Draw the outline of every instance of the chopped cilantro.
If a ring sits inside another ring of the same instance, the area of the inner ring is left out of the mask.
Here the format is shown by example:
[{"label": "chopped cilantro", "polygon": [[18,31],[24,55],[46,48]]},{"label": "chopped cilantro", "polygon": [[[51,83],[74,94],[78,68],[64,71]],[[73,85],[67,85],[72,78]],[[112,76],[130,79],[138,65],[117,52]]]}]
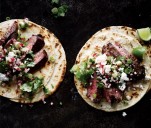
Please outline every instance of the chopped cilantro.
[{"label": "chopped cilantro", "polygon": [[59,4],[59,0],[51,0],[51,3],[54,4]]},{"label": "chopped cilantro", "polygon": [[74,73],[75,77],[81,81],[85,86],[87,83],[88,78],[90,78],[90,76],[94,73],[94,69],[90,68],[92,69],[88,69],[87,67],[88,63],[88,60],[87,62],[83,62],[79,65],[75,65],[71,68],[70,72],[73,73]]},{"label": "chopped cilantro", "polygon": [[97,94],[95,92],[93,95],[94,100],[96,98]]},{"label": "chopped cilantro", "polygon": [[29,92],[33,93],[37,92],[37,90],[43,86],[43,79],[36,77],[35,76],[34,80],[31,81],[23,84],[24,85],[20,86],[20,89],[24,92]]},{"label": "chopped cilantro", "polygon": [[98,88],[103,88],[104,86],[105,85],[101,82],[100,82],[98,83],[97,84]]},{"label": "chopped cilantro", "polygon": [[55,85],[51,84],[52,88],[54,88],[54,86]]},{"label": "chopped cilantro", "polygon": [[126,74],[130,74],[133,70],[132,68],[128,67],[129,68],[125,68],[124,71]]},{"label": "chopped cilantro", "polygon": [[50,92],[48,88],[44,86],[43,89],[43,90],[45,94],[49,94]]},{"label": "chopped cilantro", "polygon": [[33,62],[31,62],[27,64],[27,67],[34,67],[35,65],[35,63]]},{"label": "chopped cilantro", "polygon": [[54,63],[55,62],[55,58],[51,56],[49,59],[49,62]]},{"label": "chopped cilantro", "polygon": [[64,17],[68,10],[68,6],[66,5],[61,5],[61,6],[57,8],[57,7],[52,8],[52,10],[51,11],[55,18],[60,17]]},{"label": "chopped cilantro", "polygon": [[127,62],[128,64],[132,64],[132,60],[131,59],[127,59]]},{"label": "chopped cilantro", "polygon": [[6,72],[7,69],[8,71],[8,65],[6,61],[1,61],[0,64],[0,72],[2,73]]},{"label": "chopped cilantro", "polygon": [[26,30],[27,29],[29,25],[25,22],[20,22],[19,25],[19,29],[24,30]]}]

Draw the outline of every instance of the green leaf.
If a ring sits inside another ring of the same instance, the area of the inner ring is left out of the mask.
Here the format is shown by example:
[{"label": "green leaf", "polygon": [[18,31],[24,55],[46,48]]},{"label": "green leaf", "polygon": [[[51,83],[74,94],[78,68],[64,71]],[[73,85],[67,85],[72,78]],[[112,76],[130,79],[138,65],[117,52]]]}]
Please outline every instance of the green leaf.
[{"label": "green leaf", "polygon": [[128,67],[129,68],[125,68],[124,71],[126,74],[130,74],[133,70],[132,68]]},{"label": "green leaf", "polygon": [[27,64],[27,67],[34,67],[35,65],[35,63],[33,62],[31,62]]},{"label": "green leaf", "polygon": [[54,7],[54,9],[53,7],[51,11],[53,15],[57,15],[58,13],[58,8]]},{"label": "green leaf", "polygon": [[49,59],[49,62],[54,63],[55,61],[55,59],[52,55]]},{"label": "green leaf", "polygon": [[44,86],[43,90],[45,94],[49,94],[50,92],[48,88]]},{"label": "green leaf", "polygon": [[23,21],[19,23],[19,29],[24,30],[26,30],[28,27],[29,26],[28,23],[25,22]]},{"label": "green leaf", "polygon": [[117,57],[116,61],[123,61],[121,62],[125,61],[126,58],[124,56],[121,56]]},{"label": "green leaf", "polygon": [[8,65],[5,61],[1,61],[0,64],[0,72],[3,73],[7,71],[8,69]]},{"label": "green leaf", "polygon": [[24,83],[21,87],[20,85],[20,89],[24,92],[32,92],[32,86],[28,83]]},{"label": "green leaf", "polygon": [[79,68],[78,65],[75,64],[70,70],[71,74],[72,73],[76,72]]},{"label": "green leaf", "polygon": [[98,88],[103,88],[104,87],[104,83],[100,82],[98,83],[97,84]]},{"label": "green leaf", "polygon": [[127,62],[128,64],[132,64],[132,60],[131,59],[127,59]]},{"label": "green leaf", "polygon": [[68,6],[66,5],[61,5],[61,6],[57,8],[57,7],[52,8],[52,10],[51,11],[54,16],[54,17],[58,18],[56,17],[64,17],[68,9]]},{"label": "green leaf", "polygon": [[[23,84],[21,87],[20,85],[20,89],[24,92],[33,93],[37,92],[38,89],[42,87],[43,87],[43,79],[36,77],[35,76],[34,80],[31,81]],[[26,73],[26,75],[27,75],[27,74]]]}]

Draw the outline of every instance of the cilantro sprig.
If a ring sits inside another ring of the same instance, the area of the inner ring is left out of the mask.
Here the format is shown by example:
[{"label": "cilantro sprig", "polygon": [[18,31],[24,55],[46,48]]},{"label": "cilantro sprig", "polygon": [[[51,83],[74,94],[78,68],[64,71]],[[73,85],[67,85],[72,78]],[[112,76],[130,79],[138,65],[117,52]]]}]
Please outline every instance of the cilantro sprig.
[{"label": "cilantro sprig", "polygon": [[60,17],[64,17],[66,14],[68,10],[68,6],[65,4],[59,4],[59,0],[51,0],[51,2],[54,6],[55,3],[56,7],[55,5],[51,10],[52,15],[56,18]]}]

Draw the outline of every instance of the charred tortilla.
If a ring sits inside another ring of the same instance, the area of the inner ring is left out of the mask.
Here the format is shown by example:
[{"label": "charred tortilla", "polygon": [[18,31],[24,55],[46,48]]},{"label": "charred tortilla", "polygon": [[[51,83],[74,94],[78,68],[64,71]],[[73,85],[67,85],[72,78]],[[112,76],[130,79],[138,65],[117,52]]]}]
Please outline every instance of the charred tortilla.
[{"label": "charred tortilla", "polygon": [[[139,46],[142,47],[141,42],[137,36],[136,30],[133,29],[128,27],[120,26],[111,26],[113,27],[108,27],[103,29],[99,31],[90,38],[82,48],[78,54],[76,60],[76,65],[79,65],[88,60],[92,58],[97,54],[101,54],[107,45],[116,45],[117,41],[120,45],[120,46],[130,53],[132,53],[133,48],[135,48]],[[126,101],[126,105],[124,100],[122,100],[113,104],[112,104],[108,102],[103,98],[99,98],[102,100],[100,102],[96,103],[94,103],[98,101],[92,101],[88,96],[88,91],[84,84],[78,78],[74,77],[75,84],[77,89],[79,93],[86,102],[93,107],[97,109],[103,110],[108,112],[124,110],[132,106],[138,102],[145,94],[149,88],[150,82],[151,71],[150,67],[151,61],[149,57],[150,53],[147,52],[144,56],[143,60],[141,63],[144,67],[145,74],[144,79],[139,80],[136,82],[130,85],[130,88],[126,88],[124,93],[125,93],[132,98],[130,98]],[[117,90],[112,90],[111,94],[110,92],[110,96],[114,95],[112,94],[113,92],[115,93],[114,97],[115,97],[119,100],[120,99],[119,95],[120,93],[116,93]],[[135,88],[134,90],[133,86],[137,87],[140,85],[142,86],[141,90],[140,88]],[[92,81],[90,85],[91,86],[96,81]],[[95,76],[93,73],[93,77],[92,75],[91,77],[93,80]],[[108,52],[112,53],[112,50],[109,49]],[[87,72],[92,74],[92,71]],[[77,75],[80,77],[81,73]],[[90,88],[95,90],[93,87]],[[85,82],[82,78],[81,80]],[[125,54],[123,53],[121,52],[121,54]],[[126,76],[125,81],[127,78]],[[96,95],[93,96],[96,97]],[[83,68],[82,66],[81,69]],[[101,86],[103,85],[98,85]]]},{"label": "charred tortilla", "polygon": [[[26,39],[28,44],[29,42],[30,44],[30,37],[32,41],[33,40],[40,40],[41,37],[44,41],[44,46],[42,42],[38,41],[39,42],[35,45],[35,52],[34,56],[35,56],[34,61],[38,63],[40,61],[41,61],[39,57],[44,58],[45,54],[47,55],[47,61],[43,64],[45,65],[36,65],[35,67],[37,70],[32,74],[36,77],[40,77],[43,78],[43,85],[44,87],[33,94],[32,98],[31,98],[24,96],[22,96],[22,92],[20,89],[20,87],[15,85],[15,81],[12,81],[12,83],[8,85],[2,86],[0,86],[0,95],[9,99],[16,102],[27,103],[33,103],[41,100],[45,98],[54,93],[62,81],[66,70],[66,58],[64,50],[61,44],[54,34],[52,33],[47,29],[30,21],[28,21],[28,26],[26,30],[23,30],[19,31],[20,36]],[[15,21],[16,22],[18,28],[20,23],[25,21],[21,19],[17,19],[15,20],[11,20],[0,23],[0,38],[2,43],[9,39],[11,34],[12,37],[13,30],[16,26],[12,27]],[[39,52],[41,48],[41,53],[37,54],[36,53],[38,49],[38,47],[40,47]],[[53,56],[53,62],[48,59],[52,58]],[[45,94],[44,89],[44,88],[48,91]],[[32,39],[34,35],[36,35],[37,36],[33,39]],[[39,66],[43,66],[40,69]],[[24,60],[24,55],[23,58]]]}]

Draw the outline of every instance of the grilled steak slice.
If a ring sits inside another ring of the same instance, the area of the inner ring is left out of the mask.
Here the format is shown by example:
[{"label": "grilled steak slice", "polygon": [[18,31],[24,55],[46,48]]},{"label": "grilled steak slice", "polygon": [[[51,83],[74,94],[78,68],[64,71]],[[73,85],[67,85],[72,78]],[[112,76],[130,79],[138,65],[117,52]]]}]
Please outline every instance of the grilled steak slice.
[{"label": "grilled steak slice", "polygon": [[29,49],[29,52],[31,50],[35,53],[39,51],[43,48],[45,43],[44,42],[43,38],[41,36],[37,35],[34,35],[30,38],[29,39],[27,42],[28,45],[25,47]]},{"label": "grilled steak slice", "polygon": [[102,51],[102,53],[106,53],[107,56],[114,56],[115,58],[119,56],[125,56],[127,59],[130,55],[130,54],[126,49],[122,48],[120,44],[116,43],[116,45],[111,44],[113,43],[108,43],[108,44],[103,46]]},{"label": "grilled steak slice", "polygon": [[6,42],[13,37],[17,37],[14,35],[16,35],[18,27],[17,21],[14,21],[14,22],[10,28],[8,28],[8,30],[5,34],[3,38],[0,39],[0,45],[5,45]]},{"label": "grilled steak slice", "polygon": [[44,66],[48,59],[48,56],[45,50],[41,49],[43,50],[41,50],[37,53],[34,55],[34,60],[35,66],[29,70],[31,71],[29,72],[33,72],[40,69],[40,68]]},{"label": "grilled steak slice", "polygon": [[113,57],[123,56],[132,60],[132,64],[134,71],[134,72],[133,76],[131,76],[133,81],[138,80],[136,79],[141,79],[145,77],[145,68],[142,66],[141,66],[139,61],[134,55],[130,54],[127,50],[122,47],[121,46],[119,43],[116,43],[114,46],[112,43],[108,43],[108,44],[103,46],[102,51],[102,53],[106,53],[107,56],[115,56]]},{"label": "grilled steak slice", "polygon": [[122,100],[122,94],[118,89],[114,88],[109,88],[111,89],[104,89],[104,96],[107,101],[107,102],[112,103],[112,101],[118,101],[118,102]]},{"label": "grilled steak slice", "polygon": [[34,35],[28,39],[27,44],[28,45],[24,48],[25,50],[25,54],[20,58],[23,59],[25,58],[27,53],[32,50],[34,54],[35,53],[39,51],[43,48],[45,44],[43,38],[41,36],[37,35]]},{"label": "grilled steak slice", "polygon": [[101,101],[101,96],[99,92],[99,90],[97,86],[97,76],[95,72],[93,76],[94,77],[90,80],[91,82],[89,83],[93,83],[92,84],[88,86],[87,91],[87,95],[91,100],[92,98],[93,102],[98,103]]},{"label": "grilled steak slice", "polygon": [[5,45],[4,47],[6,50],[9,46],[10,48],[10,45],[17,41],[16,39],[12,38],[9,40],[8,41]]}]

